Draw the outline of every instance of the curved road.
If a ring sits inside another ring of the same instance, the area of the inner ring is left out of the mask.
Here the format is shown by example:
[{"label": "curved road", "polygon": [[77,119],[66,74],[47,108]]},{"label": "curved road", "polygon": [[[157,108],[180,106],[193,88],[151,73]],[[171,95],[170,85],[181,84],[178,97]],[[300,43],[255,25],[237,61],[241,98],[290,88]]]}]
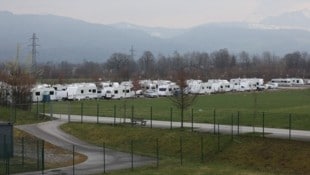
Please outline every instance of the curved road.
[{"label": "curved road", "polygon": [[[74,166],[74,172],[73,170],[73,166],[66,167],[48,170],[44,170],[44,174],[74,174],[78,175],[93,174],[104,172],[103,155],[103,148],[91,145],[63,132],[63,131],[59,129],[60,125],[65,123],[67,121],[59,120],[55,120],[51,121],[37,124],[25,125],[20,125],[16,127],[33,135],[37,137],[60,147],[64,148],[68,150],[72,150],[75,144],[75,151],[85,155],[88,157],[86,161]],[[106,149],[105,163],[105,170],[108,171],[119,169],[131,168],[132,164],[131,165],[132,159],[131,154]],[[133,158],[133,166],[135,167],[142,166],[148,164],[155,163],[154,159],[146,157],[134,155]],[[42,171],[37,172],[21,173],[24,175],[29,175],[42,174]]]}]

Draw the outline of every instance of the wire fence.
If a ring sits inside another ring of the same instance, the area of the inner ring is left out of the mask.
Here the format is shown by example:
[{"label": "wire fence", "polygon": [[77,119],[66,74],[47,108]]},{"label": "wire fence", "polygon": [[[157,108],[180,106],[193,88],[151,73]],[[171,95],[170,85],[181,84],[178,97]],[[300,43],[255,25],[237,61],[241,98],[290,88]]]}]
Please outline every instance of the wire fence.
[{"label": "wire fence", "polygon": [[[231,137],[218,133],[215,135],[197,135],[193,136],[187,135],[170,138],[166,137],[164,138],[138,139],[134,137],[129,137],[117,148],[128,153],[121,152],[122,160],[126,160],[127,169],[132,170],[140,166],[146,160],[150,160],[150,166],[157,168],[161,166],[161,160],[169,157],[175,165],[179,165],[181,166],[187,163],[204,163],[213,159],[215,155],[225,149],[225,145],[231,143]],[[42,140],[29,136],[21,137],[14,135],[14,148],[13,155],[0,158],[0,175],[5,175],[26,172],[35,172],[35,174],[46,174],[51,168],[62,167],[66,166],[66,170],[54,170],[53,172],[72,174],[81,174],[85,173],[85,167],[80,167],[79,163],[86,159],[79,153],[83,148],[83,146],[66,144],[62,145],[65,149],[60,149]],[[116,168],[110,158],[114,155],[109,145],[104,142],[103,144],[95,149],[101,154],[98,164],[102,165],[100,170],[104,173],[108,172]],[[6,143],[2,143],[1,148],[7,147]]]},{"label": "wire fence", "polygon": [[[100,123],[100,117],[106,117],[115,118],[115,124],[123,122],[124,123],[128,120],[136,119],[149,121],[149,126],[153,128],[153,121],[163,120],[164,121],[174,122],[180,122],[181,120],[180,110],[172,107],[158,108],[151,106],[142,108],[138,106],[123,104],[105,106],[95,101],[89,102],[80,102],[63,102],[59,103],[55,102],[45,103],[38,103],[33,105],[32,111],[36,113],[39,118],[41,114],[49,114],[52,118],[54,114],[58,114],[67,115],[69,120],[71,115],[80,115],[80,122],[83,123],[86,116],[92,116],[97,117],[97,123]],[[206,108],[204,109],[196,109],[192,108],[184,111],[184,117],[183,115],[184,122],[191,123],[207,123],[215,125],[217,123],[228,125],[249,126],[253,127],[272,128],[292,129],[303,130],[310,130],[310,118],[309,114],[282,113],[258,111],[252,111],[248,110],[238,111],[215,109]]]},{"label": "wire fence", "polygon": [[[288,129],[287,138],[291,139],[292,133],[292,129],[307,129],[310,125],[310,118],[302,115],[253,111],[228,111],[217,109],[190,109],[185,112],[184,120],[188,125],[185,127],[194,132],[196,123],[210,123],[213,127],[210,134],[203,133],[197,136],[182,136],[171,138],[155,138],[140,140],[134,137],[129,138],[120,145],[118,149],[127,152],[124,156],[131,165],[127,168],[133,169],[141,163],[135,155],[144,155],[152,158],[154,167],[160,167],[160,161],[165,157],[172,157],[175,161],[175,165],[182,165],[188,162],[199,162],[203,163],[213,158],[235,139],[237,139],[243,125],[253,127],[253,132],[258,132],[263,138],[269,133],[265,132],[266,127]],[[33,118],[43,118],[45,113],[52,117],[60,114],[68,118],[68,122],[73,121],[70,116],[75,115],[80,116],[80,123],[88,122],[87,116],[95,116],[94,122],[99,124],[103,123],[102,117],[111,117],[110,123],[115,126],[126,123],[128,127],[138,127],[133,121],[136,119],[140,127],[156,127],[154,123],[158,120],[164,120],[170,123],[169,127],[171,130],[175,128],[175,123],[180,123],[180,115],[179,110],[168,106],[166,110],[159,110],[151,106],[148,108],[139,108],[132,105],[123,104],[119,105],[105,106],[96,102],[91,103],[83,102],[52,102],[48,103],[33,103],[31,111],[34,113]],[[82,170],[76,165],[86,159],[78,153],[81,148],[79,145],[64,145],[65,149],[62,150],[42,140],[32,137],[23,137],[15,134],[14,139],[13,155],[1,157],[0,162],[0,174],[10,174],[22,172],[37,171],[43,174],[48,169],[65,165],[70,167],[70,174],[78,174]],[[103,142],[101,148],[102,160],[102,172],[107,172],[112,169],[112,165],[106,160],[109,156],[111,147]],[[12,122],[17,121],[16,105],[11,107],[7,114]],[[6,156],[7,146],[5,142],[1,142],[0,146]],[[226,134],[220,134],[222,127],[230,128]],[[147,124],[143,125],[141,120],[147,120]],[[0,135],[0,139],[6,138]],[[262,128],[257,131],[257,127]]]}]

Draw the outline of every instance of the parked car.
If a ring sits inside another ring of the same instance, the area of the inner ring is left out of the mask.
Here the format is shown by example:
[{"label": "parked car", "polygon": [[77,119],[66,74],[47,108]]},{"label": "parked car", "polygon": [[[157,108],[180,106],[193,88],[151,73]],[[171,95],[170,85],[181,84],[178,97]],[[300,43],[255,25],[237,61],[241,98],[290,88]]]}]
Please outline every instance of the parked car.
[{"label": "parked car", "polygon": [[148,90],[147,90],[143,93],[145,97],[151,98],[155,98],[158,97],[158,92],[151,89],[150,89]]}]

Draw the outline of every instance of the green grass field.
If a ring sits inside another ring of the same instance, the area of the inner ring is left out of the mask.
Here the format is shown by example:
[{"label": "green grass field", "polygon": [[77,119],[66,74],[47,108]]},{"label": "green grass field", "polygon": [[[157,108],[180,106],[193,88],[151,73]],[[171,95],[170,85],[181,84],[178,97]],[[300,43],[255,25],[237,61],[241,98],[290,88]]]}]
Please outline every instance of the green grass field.
[{"label": "green grass field", "polygon": [[[310,88],[303,90],[284,90],[257,92],[233,93],[219,94],[199,96],[192,107],[193,111],[193,118],[195,122],[202,122],[213,123],[215,118],[215,123],[227,124],[231,124],[231,119],[233,115],[233,123],[237,124],[238,119],[240,125],[259,126],[263,126],[263,120],[266,127],[289,128],[289,117],[291,114],[291,127],[294,129],[310,130]],[[178,109],[174,108],[171,103],[167,98],[148,99],[149,98],[137,98],[135,99],[109,100],[91,100],[67,102],[60,102],[46,103],[44,108],[42,104],[37,105],[33,105],[33,111],[60,113],[67,114],[90,115],[97,116],[108,116],[113,117],[115,112],[115,117],[130,117],[134,114],[134,117],[142,117],[146,119],[151,119],[151,110],[153,120],[167,120],[180,121],[180,117]],[[191,122],[192,110],[188,109],[185,114],[185,121]]]},{"label": "green grass field", "polygon": [[[250,136],[245,136],[235,137],[233,141],[229,135],[220,135],[220,143],[216,135],[204,133],[190,132],[178,129],[173,130],[155,129],[136,127],[133,128],[125,125],[117,125],[117,126],[98,124],[90,124],[70,123],[60,126],[63,130],[81,139],[96,145],[102,146],[104,142],[107,147],[123,151],[130,152],[131,148],[131,140],[133,143],[133,153],[156,157],[156,139],[158,139],[158,147],[160,160],[157,168],[156,164],[133,170],[125,170],[108,173],[113,175],[128,174],[148,174],[152,175],[167,174],[175,175],[184,174],[191,174],[195,175],[206,174],[251,174],[255,175],[274,174],[310,174],[310,143],[302,142],[262,138]],[[182,166],[180,156],[182,151]],[[182,149],[180,147],[182,141]],[[220,150],[218,150],[218,142],[219,146]]]},{"label": "green grass field", "polygon": [[[133,171],[124,170],[111,173],[110,174],[194,174],[224,174],[264,174],[310,174],[309,166],[310,162],[310,147],[309,143],[241,136],[232,141],[229,135],[220,135],[220,151],[218,151],[217,136],[209,134],[183,131],[179,129],[167,130],[133,127],[133,128],[122,125],[115,127],[99,124],[77,124],[71,123],[61,127],[66,131],[86,141],[100,146],[104,141],[109,148],[125,151],[129,151],[129,144],[132,139],[134,146],[134,153],[146,155],[154,157],[156,138],[159,138],[160,162],[159,169],[153,165],[137,169]],[[192,107],[194,122],[214,122],[214,115],[217,123],[231,124],[232,115],[235,125],[239,114],[240,124],[261,126],[264,113],[265,126],[287,128],[290,113],[292,117],[292,128],[310,130],[310,89],[304,90],[282,90],[251,93],[233,93],[199,96]],[[37,114],[42,112],[49,113],[75,114],[79,115],[108,116],[113,117],[115,112],[115,117],[143,117],[148,120],[152,114],[154,120],[170,120],[171,114],[174,121],[180,121],[178,110],[172,107],[170,102],[165,98],[152,99],[142,98],[137,99],[107,100],[92,100],[68,102],[58,102],[34,104],[31,111],[23,111],[12,108],[0,107],[0,121],[12,121],[17,124],[35,123],[45,121],[50,119]],[[182,138],[183,150],[183,166],[180,165],[180,138]],[[185,116],[186,121],[191,121],[191,110],[187,110]],[[201,156],[201,138],[203,138],[203,162]]]}]

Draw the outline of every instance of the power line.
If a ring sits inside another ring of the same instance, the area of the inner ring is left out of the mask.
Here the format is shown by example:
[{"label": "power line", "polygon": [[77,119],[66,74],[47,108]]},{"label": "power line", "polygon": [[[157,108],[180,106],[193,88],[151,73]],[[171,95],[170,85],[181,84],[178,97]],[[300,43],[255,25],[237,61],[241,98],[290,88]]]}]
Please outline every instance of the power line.
[{"label": "power line", "polygon": [[135,49],[134,51],[133,47],[132,45],[130,51],[131,55],[131,59],[134,59],[134,55]]},{"label": "power line", "polygon": [[31,64],[33,65],[31,65],[33,73],[36,74],[37,70],[37,51],[36,47],[40,45],[37,44],[37,40],[39,39],[36,35],[36,33],[33,33],[32,37],[30,38],[32,42],[30,46],[32,47],[32,57]]}]

